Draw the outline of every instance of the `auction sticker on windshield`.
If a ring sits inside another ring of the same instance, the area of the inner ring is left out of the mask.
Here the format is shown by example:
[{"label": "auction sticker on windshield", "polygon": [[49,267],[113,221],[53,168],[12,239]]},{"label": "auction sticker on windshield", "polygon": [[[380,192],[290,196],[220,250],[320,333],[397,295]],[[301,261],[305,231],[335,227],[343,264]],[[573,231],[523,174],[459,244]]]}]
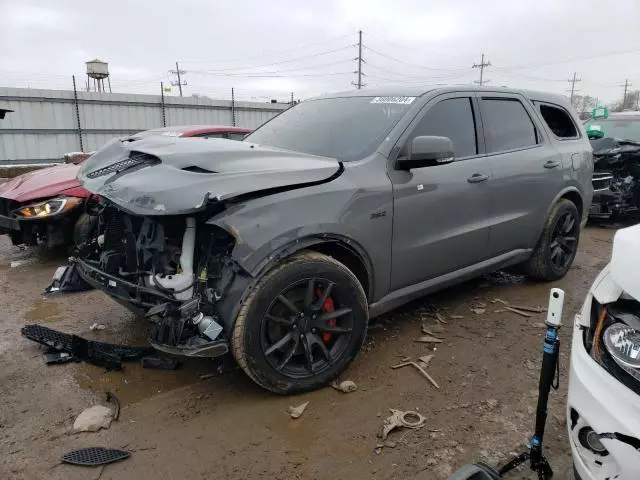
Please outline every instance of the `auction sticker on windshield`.
[{"label": "auction sticker on windshield", "polygon": [[369,103],[376,104],[400,104],[409,105],[414,101],[416,97],[402,96],[387,96],[385,97],[376,97]]}]

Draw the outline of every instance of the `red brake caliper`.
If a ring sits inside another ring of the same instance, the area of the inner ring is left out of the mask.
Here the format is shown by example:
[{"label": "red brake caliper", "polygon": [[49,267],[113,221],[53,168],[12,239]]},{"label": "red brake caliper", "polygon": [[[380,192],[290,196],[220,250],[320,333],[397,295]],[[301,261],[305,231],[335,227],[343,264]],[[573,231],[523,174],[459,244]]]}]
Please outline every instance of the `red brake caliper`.
[{"label": "red brake caliper", "polygon": [[[330,312],[335,311],[334,303],[332,298],[328,297],[325,301],[322,306],[322,310],[325,312]],[[330,340],[332,335],[329,333],[322,333],[322,339],[324,343],[328,343]],[[333,318],[328,320],[328,325],[332,326],[336,326],[337,323],[335,318]],[[316,294],[321,298],[323,293],[320,289],[316,289]]]}]

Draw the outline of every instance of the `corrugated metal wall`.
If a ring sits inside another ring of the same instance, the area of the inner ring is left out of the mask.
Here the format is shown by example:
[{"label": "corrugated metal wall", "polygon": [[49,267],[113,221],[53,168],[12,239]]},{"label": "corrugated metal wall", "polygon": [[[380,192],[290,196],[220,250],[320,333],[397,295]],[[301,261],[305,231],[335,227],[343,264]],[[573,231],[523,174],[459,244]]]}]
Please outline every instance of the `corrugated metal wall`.
[{"label": "corrugated metal wall", "polygon": [[[56,162],[66,153],[83,150],[87,152],[99,149],[111,138],[163,126],[162,105],[161,97],[150,95],[79,92],[77,105],[82,133],[82,150],[80,143],[74,91],[5,88],[0,88],[0,107],[15,110],[0,121],[0,163]],[[231,101],[194,97],[172,97],[165,97],[164,106],[166,125],[207,124],[232,125],[233,121]],[[256,128],[284,109],[289,108],[287,104],[235,102],[236,125],[241,127]]]}]

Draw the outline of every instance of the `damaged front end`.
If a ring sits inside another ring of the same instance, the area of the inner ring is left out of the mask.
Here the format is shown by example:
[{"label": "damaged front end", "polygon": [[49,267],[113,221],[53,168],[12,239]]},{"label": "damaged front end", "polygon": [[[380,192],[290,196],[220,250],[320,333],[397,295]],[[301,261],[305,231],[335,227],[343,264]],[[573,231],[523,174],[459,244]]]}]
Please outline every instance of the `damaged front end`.
[{"label": "damaged front end", "polygon": [[614,219],[637,212],[640,207],[640,143],[628,140],[618,140],[611,138],[603,138],[591,141],[594,152],[594,163],[593,184],[594,194],[590,210],[590,216],[594,218]]},{"label": "damaged front end", "polygon": [[222,229],[208,225],[197,226],[197,216],[141,217],[124,212],[103,199],[95,208],[99,218],[98,230],[93,238],[80,248],[76,264],[80,275],[91,285],[104,291],[117,301],[135,311],[142,312],[154,323],[150,336],[151,344],[160,351],[190,356],[218,356],[227,352],[227,342],[221,337],[222,329],[216,304],[225,294],[238,269],[230,257],[235,239]]},{"label": "damaged front end", "polygon": [[114,140],[86,161],[81,168],[78,178],[84,186],[99,199],[87,206],[87,212],[98,219],[95,231],[77,251],[76,267],[81,277],[92,286],[102,290],[129,309],[143,313],[154,323],[149,340],[155,348],[168,353],[192,356],[218,356],[228,352],[227,339],[238,306],[252,279],[233,257],[236,240],[233,231],[206,222],[215,216],[221,215],[235,202],[330,181],[342,172],[342,166],[337,160],[241,142],[226,140],[199,141],[191,139],[162,138],[130,139]]}]

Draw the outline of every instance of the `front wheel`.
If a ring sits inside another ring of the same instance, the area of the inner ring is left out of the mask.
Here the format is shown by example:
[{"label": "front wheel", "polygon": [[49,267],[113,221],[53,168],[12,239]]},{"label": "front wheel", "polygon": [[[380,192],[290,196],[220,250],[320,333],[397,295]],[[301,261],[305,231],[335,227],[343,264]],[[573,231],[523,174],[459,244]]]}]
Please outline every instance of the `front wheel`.
[{"label": "front wheel", "polygon": [[580,230],[580,216],[576,205],[568,199],[562,199],[554,207],[549,217],[532,257],[524,266],[525,273],[534,278],[545,281],[553,281],[564,277],[571,266],[577,252]]},{"label": "front wheel", "polygon": [[312,390],[326,385],[346,369],[359,352],[365,337],[368,321],[367,299],[362,287],[353,273],[342,264],[330,257],[316,252],[305,251],[297,254],[272,269],[259,280],[242,306],[235,323],[231,340],[232,351],[239,365],[251,379],[267,390],[281,394]]}]

